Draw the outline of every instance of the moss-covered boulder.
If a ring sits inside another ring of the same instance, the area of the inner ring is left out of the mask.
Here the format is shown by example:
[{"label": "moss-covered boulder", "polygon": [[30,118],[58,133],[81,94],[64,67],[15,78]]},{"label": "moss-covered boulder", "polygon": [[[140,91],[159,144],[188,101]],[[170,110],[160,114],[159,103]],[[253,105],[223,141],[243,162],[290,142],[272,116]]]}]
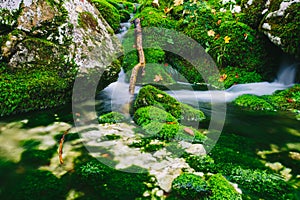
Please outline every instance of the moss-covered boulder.
[{"label": "moss-covered boulder", "polygon": [[274,107],[269,103],[265,100],[257,96],[248,94],[244,94],[246,95],[242,95],[236,98],[233,102],[235,105],[251,109],[252,110],[260,110],[273,111],[274,109]]},{"label": "moss-covered boulder", "polygon": [[197,110],[188,105],[179,102],[174,98],[164,92],[159,90],[153,86],[148,85],[148,86],[143,87],[139,92],[137,97],[134,103],[134,110],[136,110],[142,107],[150,106],[154,106],[162,109],[169,113],[178,120],[181,121],[194,121],[198,122],[204,120],[205,116],[203,112],[199,110]]},{"label": "moss-covered boulder", "polygon": [[242,198],[241,196],[229,182],[220,174],[216,174],[212,176],[211,176],[207,182],[211,190],[211,194],[210,199],[214,200],[229,199],[242,200]]},{"label": "moss-covered boulder", "polygon": [[278,46],[285,52],[294,56],[299,59],[300,57],[300,2],[296,0],[287,1],[279,0],[274,1],[270,1],[268,8],[264,11],[265,15],[264,19],[260,22],[260,28],[265,34],[274,44]]},{"label": "moss-covered boulder", "polygon": [[98,121],[100,124],[107,123],[118,123],[126,121],[126,117],[120,113],[116,112],[109,112],[111,113],[107,113],[98,117]]},{"label": "moss-covered boulder", "polygon": [[172,193],[177,197],[180,199],[194,200],[195,199],[207,199],[210,193],[210,190],[205,180],[204,180],[199,176],[192,174],[187,173],[183,173],[175,179],[172,183]]},{"label": "moss-covered boulder", "polygon": [[88,77],[96,71],[98,76],[90,78],[91,82],[100,90],[117,79],[120,68],[120,62],[113,57],[120,51],[120,45],[117,40],[112,37],[113,32],[95,7],[87,1],[82,2],[78,0],[66,1],[62,2],[33,0],[23,4],[17,3],[12,5],[4,2],[0,3],[0,69],[1,101],[6,102],[0,106],[0,115],[5,115],[19,112],[51,107],[61,105],[71,100],[71,93],[73,85],[77,72],[80,72],[81,78]]}]

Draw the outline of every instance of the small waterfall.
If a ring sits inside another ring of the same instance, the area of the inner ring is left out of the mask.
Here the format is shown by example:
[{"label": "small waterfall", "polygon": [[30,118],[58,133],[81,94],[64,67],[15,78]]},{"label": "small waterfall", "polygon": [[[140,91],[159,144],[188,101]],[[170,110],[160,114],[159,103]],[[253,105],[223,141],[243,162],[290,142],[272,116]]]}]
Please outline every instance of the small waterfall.
[{"label": "small waterfall", "polygon": [[296,69],[297,65],[299,65],[300,63],[296,63],[296,64],[291,65],[287,67],[281,67],[279,71],[276,79],[275,82],[280,83],[285,85],[289,85],[294,83],[296,74]]}]

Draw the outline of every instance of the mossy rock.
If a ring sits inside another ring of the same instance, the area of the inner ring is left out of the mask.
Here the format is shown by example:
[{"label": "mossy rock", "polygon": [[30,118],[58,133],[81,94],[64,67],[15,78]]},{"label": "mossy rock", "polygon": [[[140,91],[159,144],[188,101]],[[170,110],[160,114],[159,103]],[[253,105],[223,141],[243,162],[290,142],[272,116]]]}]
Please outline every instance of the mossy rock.
[{"label": "mossy rock", "polygon": [[232,170],[230,175],[226,177],[231,181],[237,183],[242,190],[245,195],[249,195],[258,199],[262,198],[267,199],[276,199],[281,200],[290,199],[294,199],[295,196],[293,195],[294,189],[292,186],[287,183],[284,179],[279,176],[275,174],[269,173],[265,171],[257,169],[254,170],[250,169],[244,169],[240,167],[237,167]]},{"label": "mossy rock", "polygon": [[98,121],[100,124],[107,123],[118,123],[125,122],[126,120],[125,116],[120,113],[116,112],[112,112],[105,114],[98,117]]},{"label": "mossy rock", "polygon": [[242,200],[242,198],[241,196],[227,180],[220,174],[215,174],[209,178],[207,182],[211,191],[211,195],[209,199],[216,200],[231,199],[238,200]]},{"label": "mossy rock", "polygon": [[153,106],[158,107],[163,109],[170,114],[180,121],[190,121],[188,120],[195,121],[201,121],[205,119],[205,116],[203,112],[199,110],[197,110],[188,105],[180,103],[174,98],[164,92],[159,90],[153,86],[148,85],[148,86],[143,87],[139,92],[137,97],[134,103],[134,110],[137,110],[139,108],[149,106]]},{"label": "mossy rock", "polygon": [[177,123],[173,124],[163,123],[153,121],[143,127],[144,130],[146,134],[146,136],[158,138],[158,139],[163,140],[170,141],[175,138],[179,130],[179,124]]},{"label": "mossy rock", "polygon": [[250,6],[247,0],[242,0],[241,9],[242,7],[242,14],[239,14],[240,21],[248,25],[254,29],[258,29],[261,22],[264,16],[263,13],[262,15],[264,9],[266,9],[266,0],[260,0],[252,1]]},{"label": "mossy rock", "polygon": [[115,32],[117,32],[118,29],[120,24],[120,14],[118,10],[112,5],[106,1],[104,0],[92,0],[92,4],[93,2],[94,4],[104,18]]},{"label": "mossy rock", "polygon": [[175,179],[172,183],[172,193],[177,197],[180,199],[194,200],[195,199],[207,199],[210,193],[209,187],[208,186],[205,180],[204,180],[199,176],[192,174],[187,173],[183,173]]},{"label": "mossy rock", "polygon": [[261,82],[262,80],[262,76],[258,73],[255,71],[250,71],[246,69],[242,68],[228,66],[220,71],[220,73],[218,77],[209,77],[209,79],[213,85],[221,88],[223,87],[226,88],[232,87],[230,86],[237,84],[241,84],[257,82]]},{"label": "mossy rock", "polygon": [[81,12],[78,16],[78,24],[83,28],[86,30],[87,29],[91,29],[95,31],[97,30],[98,23],[97,21],[91,13],[87,12]]},{"label": "mossy rock", "polygon": [[[273,43],[280,47],[283,51],[291,55],[292,55],[298,59],[300,58],[300,39],[299,35],[300,31],[300,3],[296,2],[292,4],[285,10],[282,15],[282,11],[278,11],[280,3],[285,1],[271,1],[269,12],[265,15],[267,15],[261,23],[260,30],[265,33]],[[269,26],[263,26],[267,23]]]},{"label": "mossy rock", "polygon": [[169,123],[178,123],[175,117],[172,116],[172,115],[165,111],[159,108],[152,106],[145,106],[147,107],[142,107],[137,110],[136,111],[134,114],[134,120],[136,123],[137,124],[141,126],[144,126],[152,122]]},{"label": "mossy rock", "polygon": [[269,103],[263,99],[257,96],[248,94],[247,94],[237,97],[233,102],[233,104],[253,110],[258,110],[273,111],[274,109],[274,107]]}]

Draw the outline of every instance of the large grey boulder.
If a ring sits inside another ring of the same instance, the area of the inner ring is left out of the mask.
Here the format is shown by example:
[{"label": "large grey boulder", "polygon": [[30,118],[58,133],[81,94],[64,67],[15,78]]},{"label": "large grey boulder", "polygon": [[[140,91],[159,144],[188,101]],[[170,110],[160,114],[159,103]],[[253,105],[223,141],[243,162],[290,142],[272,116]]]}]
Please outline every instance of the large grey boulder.
[{"label": "large grey boulder", "polygon": [[[24,106],[16,105],[8,105],[16,111],[39,109],[39,107],[49,107],[58,105],[71,99],[72,85],[78,71],[81,77],[88,76],[94,76],[93,81],[99,81],[98,89],[100,90],[116,80],[120,69],[120,63],[118,57],[121,53],[121,47],[118,39],[114,36],[114,32],[95,7],[86,0],[68,0],[64,1],[52,0],[23,0],[23,4],[21,0],[0,0],[0,63],[2,67],[7,68],[4,72],[16,77],[28,74],[35,73],[39,70],[42,72],[49,72],[57,82],[64,81],[63,84],[68,84],[59,91],[54,99],[59,99],[62,92],[65,100],[60,103],[54,101],[52,105],[37,106],[35,103]],[[0,114],[6,114],[0,106]],[[44,91],[38,91],[42,97]],[[52,93],[56,93],[56,89],[53,89]],[[8,109],[3,109],[9,113]],[[0,85],[2,80],[0,76]],[[9,101],[9,98],[3,101]],[[7,91],[0,91],[4,93]]]}]

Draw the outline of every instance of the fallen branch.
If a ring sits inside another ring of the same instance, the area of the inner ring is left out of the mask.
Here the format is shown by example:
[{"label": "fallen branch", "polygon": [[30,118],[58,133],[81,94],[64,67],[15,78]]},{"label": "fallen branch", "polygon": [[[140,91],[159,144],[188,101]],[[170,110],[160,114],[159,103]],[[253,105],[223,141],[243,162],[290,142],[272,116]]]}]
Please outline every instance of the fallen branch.
[{"label": "fallen branch", "polygon": [[143,49],[142,44],[142,30],[139,17],[138,18],[134,20],[135,28],[136,43],[136,47],[138,52],[139,62],[132,70],[131,76],[130,79],[129,92],[132,94],[134,94],[135,86],[138,73],[141,68],[143,69],[143,73],[142,75],[146,72],[144,71],[145,63],[145,58]]},{"label": "fallen branch", "polygon": [[71,129],[70,127],[68,130],[67,128],[66,132],[65,130],[60,140],[59,147],[59,158],[60,164],[63,164],[63,160],[62,156],[63,152],[63,145],[65,138],[65,137]]}]

